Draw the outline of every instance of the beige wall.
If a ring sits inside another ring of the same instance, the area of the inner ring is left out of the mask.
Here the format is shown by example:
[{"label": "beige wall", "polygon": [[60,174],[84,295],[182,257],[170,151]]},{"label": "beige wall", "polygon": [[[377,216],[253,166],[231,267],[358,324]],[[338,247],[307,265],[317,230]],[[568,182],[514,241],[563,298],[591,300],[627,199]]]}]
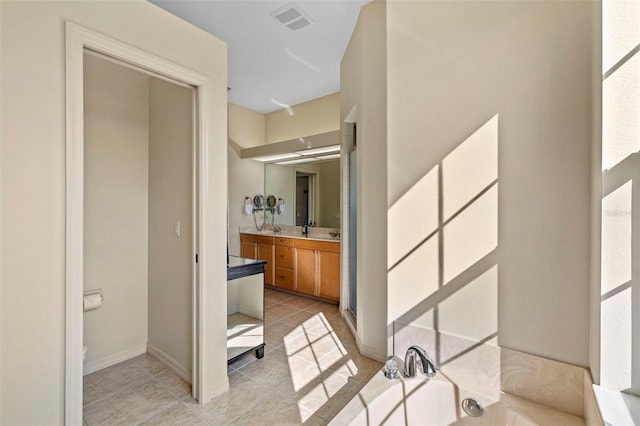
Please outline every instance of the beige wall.
[{"label": "beige wall", "polygon": [[355,108],[357,125],[357,204],[358,208],[357,241],[358,252],[357,269],[358,283],[357,318],[357,337],[362,353],[383,360],[387,353],[387,323],[384,313],[387,309],[386,248],[387,244],[386,225],[386,186],[386,140],[387,126],[386,103],[387,92],[386,57],[386,37],[385,2],[375,1],[362,7],[359,18],[341,64],[340,121],[344,121],[349,113]]},{"label": "beige wall", "polygon": [[[389,321],[414,322],[476,341],[497,336],[501,346],[580,365],[588,365],[590,188],[592,60],[592,5],[585,2],[421,2],[392,1],[387,3],[388,111],[387,157],[389,222]],[[403,229],[412,231],[411,245],[397,237]]]},{"label": "beige wall", "polygon": [[340,127],[340,93],[335,93],[275,111],[265,115],[265,143],[273,143],[338,130]]},{"label": "beige wall", "polygon": [[147,343],[147,225],[149,122],[149,76],[98,58],[84,54],[85,133],[84,290],[102,288],[105,302],[99,309],[84,313],[84,343],[88,348],[85,368],[92,366],[101,367],[100,363],[124,352],[144,351]]},{"label": "beige wall", "polygon": [[[227,200],[226,135],[227,112],[226,99],[226,44],[147,2],[53,2],[1,2],[1,95],[1,184],[0,195],[2,199],[0,252],[2,365],[0,369],[0,403],[2,407],[1,424],[64,424],[65,270],[65,60],[64,21],[69,20],[207,75],[212,83],[210,114],[205,118],[209,125],[210,156],[202,160],[211,166],[211,197],[218,200]],[[212,265],[210,280],[202,284],[218,293],[206,301],[210,308],[208,324],[212,329],[209,339],[211,348],[224,348],[226,340],[225,323],[225,210],[219,209],[211,212],[213,246],[210,252],[202,253]],[[226,374],[226,350],[211,353],[209,374],[211,390],[223,391],[228,385]],[[32,401],[38,401],[36,410]]]},{"label": "beige wall", "polygon": [[340,183],[340,160],[335,160],[331,161],[325,161],[318,163],[320,174],[320,201],[318,226],[333,228],[340,228],[340,192],[341,188]]},{"label": "beige wall", "polygon": [[[148,251],[149,255],[148,272],[149,279],[148,290],[149,309],[148,314],[148,343],[166,354],[187,372],[192,371],[192,306],[193,230],[193,166],[193,130],[193,90],[153,78],[149,82],[149,186],[148,192],[149,228]],[[175,235],[175,221],[180,221],[180,236]]]},{"label": "beige wall", "polygon": [[229,103],[229,138],[227,150],[228,166],[228,232],[229,254],[240,256],[240,248],[239,227],[254,226],[253,216],[246,216],[243,212],[244,197],[248,196],[252,198],[253,196],[264,192],[264,164],[255,160],[240,159],[239,153],[241,149],[264,144],[265,132],[265,115],[233,104]]},{"label": "beige wall", "polygon": [[264,114],[248,109],[232,103],[228,103],[229,113],[229,119],[228,123],[229,133],[229,140],[243,148],[248,148],[265,144],[266,118]]}]

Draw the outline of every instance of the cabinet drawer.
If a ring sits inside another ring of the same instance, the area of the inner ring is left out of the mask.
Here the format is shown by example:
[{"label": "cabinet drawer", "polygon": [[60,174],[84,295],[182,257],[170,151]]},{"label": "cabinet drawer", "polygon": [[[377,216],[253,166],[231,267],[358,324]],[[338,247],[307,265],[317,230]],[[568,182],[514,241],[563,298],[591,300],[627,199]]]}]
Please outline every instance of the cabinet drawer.
[{"label": "cabinet drawer", "polygon": [[294,241],[292,238],[274,237],[275,243],[275,245],[282,246],[293,247],[294,245]]},{"label": "cabinet drawer", "polygon": [[295,247],[298,248],[317,250],[329,251],[336,252],[340,252],[340,242],[332,242],[312,240],[296,239],[295,242]]},{"label": "cabinet drawer", "polygon": [[294,255],[294,250],[292,247],[288,247],[276,246],[276,257],[275,259],[276,267],[293,268],[294,262],[293,263]]},{"label": "cabinet drawer", "polygon": [[276,287],[292,290],[294,287],[294,273],[293,269],[278,267],[276,267],[275,276],[275,283]]},{"label": "cabinet drawer", "polygon": [[240,239],[242,243],[255,243],[260,244],[273,245],[274,241],[274,238],[269,236],[263,236],[248,234],[244,234],[240,233]]}]

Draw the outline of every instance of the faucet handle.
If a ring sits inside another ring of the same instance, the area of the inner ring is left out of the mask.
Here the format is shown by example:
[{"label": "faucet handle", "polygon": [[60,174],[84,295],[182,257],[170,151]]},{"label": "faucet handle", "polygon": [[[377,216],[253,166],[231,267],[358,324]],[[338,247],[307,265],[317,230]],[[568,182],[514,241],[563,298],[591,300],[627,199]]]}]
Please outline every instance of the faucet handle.
[{"label": "faucet handle", "polygon": [[384,369],[384,375],[386,378],[391,380],[400,378],[399,377],[399,369],[397,363],[394,359],[390,358],[385,362]]}]

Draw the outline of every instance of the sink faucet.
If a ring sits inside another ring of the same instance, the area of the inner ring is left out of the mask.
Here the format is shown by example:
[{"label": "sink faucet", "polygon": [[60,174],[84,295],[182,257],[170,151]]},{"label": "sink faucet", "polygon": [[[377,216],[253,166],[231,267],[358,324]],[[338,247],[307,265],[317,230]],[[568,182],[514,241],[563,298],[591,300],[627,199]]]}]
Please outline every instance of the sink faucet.
[{"label": "sink faucet", "polygon": [[303,236],[307,236],[308,234],[308,225],[306,224],[302,226],[302,234]]},{"label": "sink faucet", "polygon": [[419,358],[422,365],[422,372],[428,377],[433,377],[436,373],[436,368],[435,364],[426,352],[425,350],[418,346],[411,346],[406,352],[404,364],[404,376],[411,378],[416,377],[417,363],[416,357]]}]

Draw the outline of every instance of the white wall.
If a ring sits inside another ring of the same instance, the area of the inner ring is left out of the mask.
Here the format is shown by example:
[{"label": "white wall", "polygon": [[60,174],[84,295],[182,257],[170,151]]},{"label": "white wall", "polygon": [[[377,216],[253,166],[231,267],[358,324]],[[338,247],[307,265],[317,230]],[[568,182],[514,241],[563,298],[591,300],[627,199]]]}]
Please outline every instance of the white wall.
[{"label": "white wall", "polygon": [[[1,189],[2,207],[0,228],[1,311],[2,365],[0,369],[0,404],[2,408],[1,424],[64,424],[65,270],[65,58],[64,21],[69,20],[207,75],[212,84],[210,114],[204,118],[209,125],[210,156],[202,161],[210,165],[212,198],[219,200],[227,200],[226,137],[227,110],[226,101],[227,72],[226,47],[224,43],[147,2],[4,2],[0,2],[1,76]],[[224,348],[226,340],[225,321],[225,210],[217,208],[207,219],[211,221],[212,249],[203,255],[212,266],[210,281],[204,282],[204,287],[216,290],[206,302],[208,306],[209,348]],[[222,392],[229,387],[226,373],[226,350],[211,353],[207,372],[210,382],[208,393]],[[32,401],[38,401],[36,410]]]},{"label": "white wall", "polygon": [[[389,322],[399,318],[479,341],[497,332],[499,345],[579,365],[588,365],[591,123],[592,63],[592,4],[585,2],[414,2],[387,2],[387,78],[388,88],[387,179],[389,215]],[[398,237],[404,230],[411,233],[412,243]]]},{"label": "white wall", "polygon": [[[193,235],[193,156],[193,90],[153,78],[149,82],[149,194],[148,200],[149,226],[148,251],[149,255],[148,270],[149,281],[148,288],[148,343],[170,357],[186,372],[192,372],[192,269],[194,264]],[[180,236],[175,235],[175,221],[180,221]]]},{"label": "white wall", "polygon": [[386,248],[387,244],[386,223],[387,194],[386,149],[387,118],[386,111],[387,84],[386,63],[386,3],[375,1],[362,7],[359,18],[341,64],[341,123],[355,107],[357,112],[357,204],[358,208],[357,241],[358,252],[357,269],[358,283],[357,318],[357,341],[361,351],[366,355],[382,360],[386,357],[388,332],[385,313],[387,309]]},{"label": "white wall", "polygon": [[600,320],[598,326],[594,327],[597,353],[593,357],[596,382],[609,389],[629,392],[640,396],[640,318],[640,299],[637,294],[640,263],[640,244],[638,239],[640,200],[637,182],[640,177],[640,57],[638,53],[640,44],[640,2],[604,0],[602,4],[602,141],[601,160],[600,167],[595,171],[596,185],[601,177],[601,245],[597,247],[600,255],[601,282],[594,280],[594,308],[592,315]]},{"label": "white wall", "polygon": [[97,365],[109,358],[128,351],[144,351],[147,343],[147,252],[148,208],[149,90],[149,76],[86,54],[84,58],[85,133],[84,290],[103,289],[105,301],[100,308],[84,313],[84,343],[88,348],[85,368]]}]

